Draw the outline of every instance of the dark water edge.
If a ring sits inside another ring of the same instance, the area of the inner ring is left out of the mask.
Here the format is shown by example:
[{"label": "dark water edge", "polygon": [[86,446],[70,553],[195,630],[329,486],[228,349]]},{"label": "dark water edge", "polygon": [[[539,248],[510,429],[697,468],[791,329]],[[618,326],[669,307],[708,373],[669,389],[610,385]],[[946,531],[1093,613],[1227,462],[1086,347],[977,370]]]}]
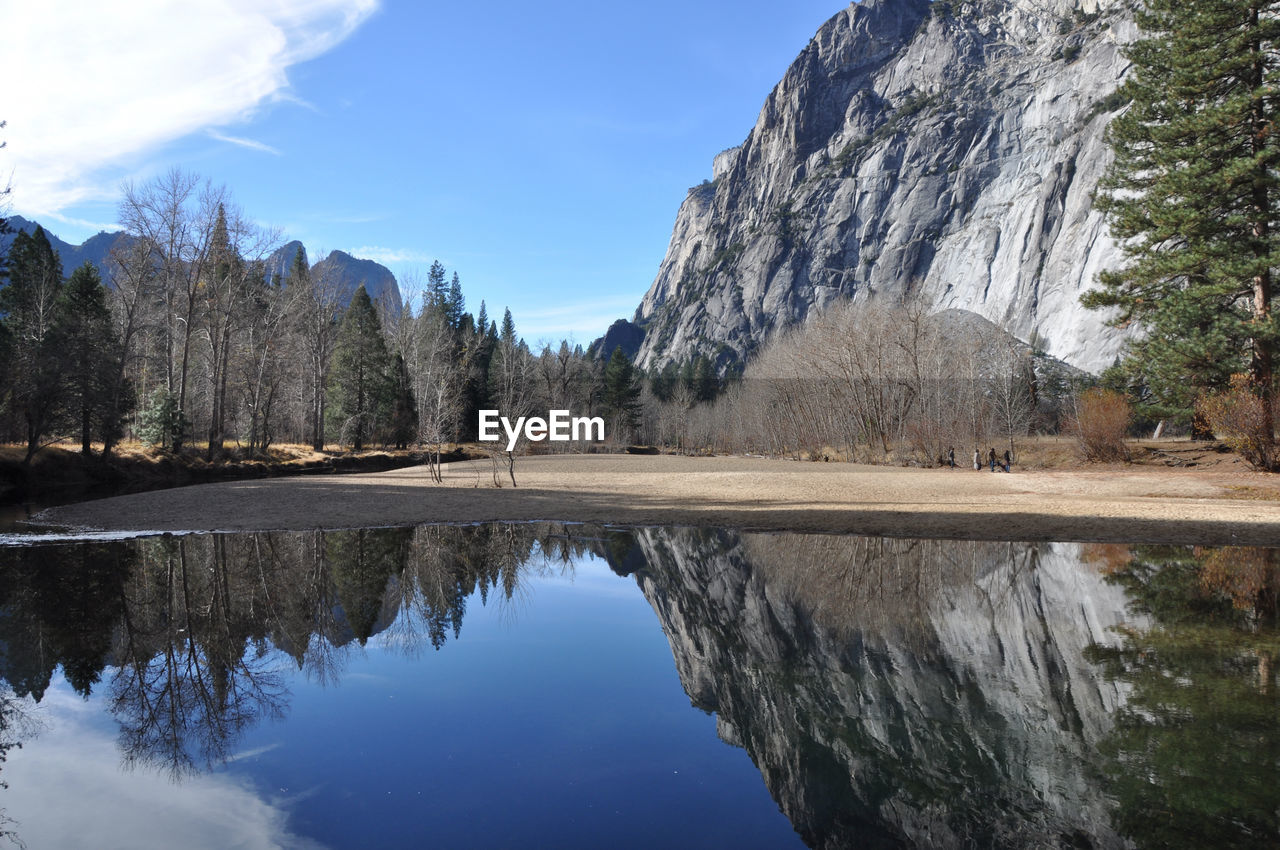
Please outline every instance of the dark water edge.
[{"label": "dark water edge", "polygon": [[[8,686],[0,725],[10,749],[0,806],[20,816],[40,782],[36,764],[67,767],[57,781],[89,798],[144,792],[156,817],[133,824],[135,840],[163,822],[167,839],[200,819],[183,805],[194,790],[240,788],[239,806],[256,811],[281,846],[415,846],[431,836],[455,846],[639,846],[988,847],[1275,846],[1280,837],[1280,685],[1275,670],[1280,559],[1275,549],[1098,544],[1023,544],[538,523],[143,538],[127,541],[0,547],[0,676]],[[28,717],[61,718],[39,734],[26,735]]]},{"label": "dark water edge", "polygon": [[[0,460],[0,518],[11,508],[38,504],[43,508],[132,493],[223,481],[293,476],[380,472],[423,464],[424,456],[419,453],[371,454],[351,456],[333,455],[314,461],[290,461],[226,460],[205,464],[201,453],[163,454],[150,457],[115,455],[105,460],[97,455],[87,458],[79,453],[60,449],[47,449],[37,454],[30,466],[8,459]],[[443,462],[471,459],[471,455],[461,450],[441,457]]]}]

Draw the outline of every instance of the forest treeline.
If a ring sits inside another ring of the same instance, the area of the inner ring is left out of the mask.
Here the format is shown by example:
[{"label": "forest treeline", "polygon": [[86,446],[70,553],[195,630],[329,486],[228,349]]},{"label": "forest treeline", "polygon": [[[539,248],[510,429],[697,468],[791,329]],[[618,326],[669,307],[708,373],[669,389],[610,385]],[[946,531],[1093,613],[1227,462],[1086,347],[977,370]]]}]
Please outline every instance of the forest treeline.
[{"label": "forest treeline", "polygon": [[[689,451],[724,451],[933,464],[948,455],[1015,441],[1032,429],[1057,429],[1071,388],[1069,370],[978,318],[959,313],[929,314],[922,304],[848,305],[831,309],[801,329],[773,340],[741,374],[725,378],[706,357],[642,374],[619,349],[606,357],[565,341],[531,346],[519,336],[510,310],[494,319],[484,303],[469,313],[459,276],[436,261],[419,284],[421,295],[402,308],[374,302],[362,286],[350,295],[327,264],[310,267],[300,249],[284,270],[270,260],[283,240],[255,223],[222,190],[179,170],[143,185],[127,187],[118,212],[128,237],[118,241],[107,262],[107,281],[89,263],[65,274],[45,232],[17,233],[7,254],[0,305],[0,438],[26,445],[28,458],[51,441],[74,436],[87,454],[98,444],[105,455],[127,436],[170,451],[203,451],[210,461],[229,452],[258,457],[276,443],[425,449],[437,460],[449,445],[476,439],[478,410],[492,408],[513,419],[556,409],[605,418],[608,445],[640,443]],[[587,444],[543,444],[539,447],[583,451]]]},{"label": "forest treeline", "polygon": [[44,444],[74,436],[87,454],[99,442],[105,455],[129,434],[163,449],[201,448],[213,460],[233,445],[249,456],[261,455],[274,443],[341,444],[358,450],[371,446],[432,447],[476,437],[476,411],[494,406],[512,418],[555,407],[605,417],[622,440],[636,423],[640,378],[624,356],[605,362],[566,342],[532,347],[518,336],[510,311],[491,319],[483,302],[476,314],[468,313],[459,278],[437,262],[429,268],[419,302],[398,310],[372,301],[362,286],[351,295],[325,266],[309,268],[300,250],[285,274],[270,272],[268,260],[283,242],[277,232],[261,228],[234,204],[227,191],[177,170],[144,185],[127,187],[118,212],[126,233],[109,255],[105,280],[91,264],[65,274],[45,232],[17,233],[5,259],[6,282],[0,289],[0,439],[26,444],[28,460]]}]

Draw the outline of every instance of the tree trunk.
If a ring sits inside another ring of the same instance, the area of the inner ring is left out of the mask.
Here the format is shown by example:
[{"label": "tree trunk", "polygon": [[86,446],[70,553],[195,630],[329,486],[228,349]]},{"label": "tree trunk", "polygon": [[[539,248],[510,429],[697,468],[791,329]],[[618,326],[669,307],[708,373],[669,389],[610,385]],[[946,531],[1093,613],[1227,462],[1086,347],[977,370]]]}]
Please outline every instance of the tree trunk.
[{"label": "tree trunk", "polygon": [[91,408],[87,403],[82,405],[81,418],[81,453],[86,457],[91,456]]},{"label": "tree trunk", "polygon": [[[1263,435],[1266,469],[1275,469],[1273,405],[1273,353],[1268,327],[1270,323],[1271,270],[1264,266],[1252,281],[1254,326],[1258,330],[1252,341],[1251,378],[1255,391],[1263,401],[1261,431]],[[1270,243],[1270,226],[1272,211],[1272,199],[1267,180],[1269,176],[1265,170],[1254,179],[1252,191],[1253,234],[1255,238],[1254,256],[1261,262],[1265,262],[1273,247]],[[1255,95],[1250,117],[1253,154],[1260,160],[1274,124],[1260,96]],[[1256,93],[1266,82],[1267,56],[1259,39],[1250,44],[1253,61],[1251,85]],[[1259,7],[1255,5],[1251,10],[1250,23],[1253,32],[1258,32],[1260,21]]]},{"label": "tree trunk", "polygon": [[23,463],[28,465],[39,448],[39,443],[38,436],[33,426],[28,423],[27,448]]}]

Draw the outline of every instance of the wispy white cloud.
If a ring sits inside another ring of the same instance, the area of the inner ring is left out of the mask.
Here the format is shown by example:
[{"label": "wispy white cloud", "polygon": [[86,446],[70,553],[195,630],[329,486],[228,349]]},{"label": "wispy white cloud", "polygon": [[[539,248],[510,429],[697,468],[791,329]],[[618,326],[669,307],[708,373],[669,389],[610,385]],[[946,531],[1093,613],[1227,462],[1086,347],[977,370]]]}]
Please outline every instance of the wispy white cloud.
[{"label": "wispy white cloud", "polygon": [[253,139],[225,134],[211,129],[208,134],[211,138],[245,148],[278,156],[282,155],[280,150],[267,144]]},{"label": "wispy white cloud", "polygon": [[411,249],[393,248],[378,246],[363,246],[353,249],[350,253],[357,258],[373,260],[382,264],[405,263],[427,263],[434,259],[424,252]]},{"label": "wispy white cloud", "polygon": [[369,213],[327,214],[318,214],[308,217],[314,220],[335,224],[362,224],[373,223],[386,220],[390,217],[388,213],[382,212]]},{"label": "wispy white cloud", "polygon": [[605,298],[592,299],[527,311],[524,312],[524,317],[529,320],[548,320],[570,318],[593,312],[608,312],[626,308],[629,314],[641,300],[640,295],[618,295]]},{"label": "wispy white cloud", "polygon": [[66,215],[55,212],[48,212],[46,216],[60,223],[96,232],[121,230],[120,225],[114,222],[98,222]]},{"label": "wispy white cloud", "polygon": [[272,101],[290,103],[299,106],[320,115],[322,111],[318,106],[288,90],[284,90],[273,93]]},{"label": "wispy white cloud", "polygon": [[239,761],[254,758],[280,748],[282,744],[279,742],[254,748],[236,753],[227,758],[226,763],[230,764]]},{"label": "wispy white cloud", "polygon": [[638,295],[620,295],[568,303],[553,307],[528,310],[513,311],[519,333],[527,340],[557,340],[564,337],[577,339],[585,344],[593,338],[603,334],[607,327],[619,318],[630,318],[640,300]]},{"label": "wispy white cloud", "polygon": [[42,216],[81,201],[113,199],[119,178],[149,152],[191,133],[243,123],[261,104],[289,98],[288,67],[324,53],[345,39],[378,8],[378,0],[132,0],[126,15],[116,4],[53,0],[35,4],[21,0],[0,0],[0,19],[5,22],[5,60],[10,67],[21,68],[28,84],[8,86],[1,106],[8,146],[0,159],[0,168],[12,164],[15,209]]}]

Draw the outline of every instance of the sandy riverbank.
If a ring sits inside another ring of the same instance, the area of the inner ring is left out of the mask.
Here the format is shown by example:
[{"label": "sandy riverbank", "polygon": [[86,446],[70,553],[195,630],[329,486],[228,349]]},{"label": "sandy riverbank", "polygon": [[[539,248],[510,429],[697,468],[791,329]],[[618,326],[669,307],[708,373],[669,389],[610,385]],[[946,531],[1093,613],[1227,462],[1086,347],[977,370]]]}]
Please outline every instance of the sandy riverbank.
[{"label": "sandy riverbank", "polygon": [[715,525],[747,529],[843,532],[879,535],[1022,540],[1088,540],[1280,545],[1280,479],[1252,472],[1119,467],[1062,471],[1017,471],[1011,474],[954,470],[930,470],[744,458],[692,458],[669,456],[554,456],[519,459],[517,467],[518,488],[494,488],[487,461],[448,464],[444,484],[434,484],[422,467],[367,474],[227,482],[116,497],[51,509],[40,516],[43,522],[93,529],[175,531],[304,529],[426,523],[548,519],[629,524]]}]

